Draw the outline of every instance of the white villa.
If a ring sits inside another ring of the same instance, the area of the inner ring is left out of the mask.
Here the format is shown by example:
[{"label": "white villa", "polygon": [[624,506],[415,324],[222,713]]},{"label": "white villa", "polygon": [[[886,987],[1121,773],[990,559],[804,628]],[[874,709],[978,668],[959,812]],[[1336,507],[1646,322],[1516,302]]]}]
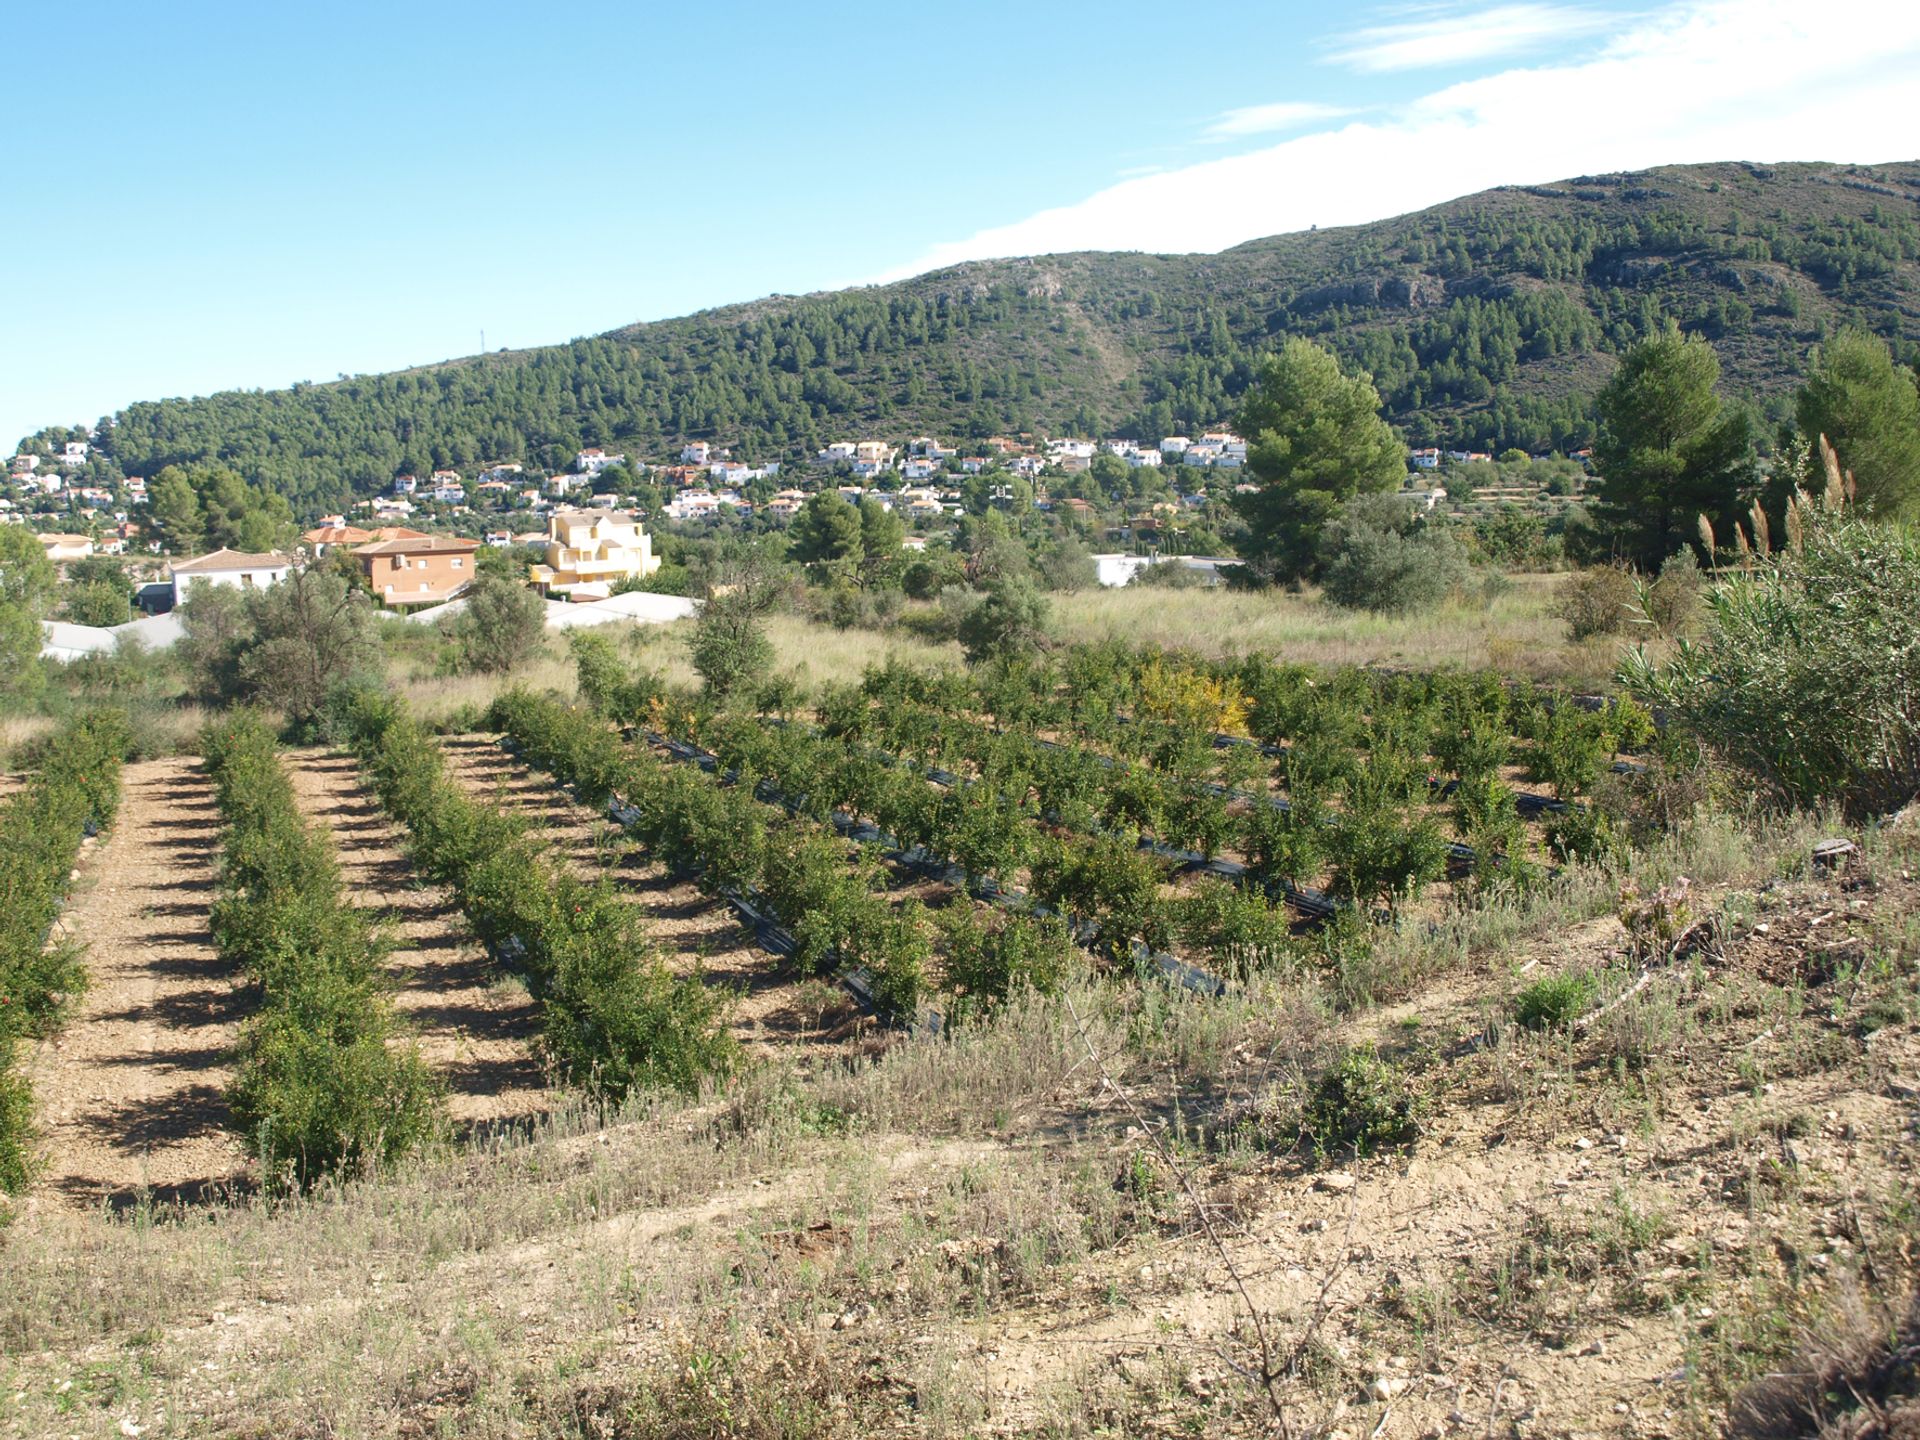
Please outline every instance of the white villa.
[{"label": "white villa", "polygon": [[185,599],[191,585],[196,582],[245,588],[264,588],[284,579],[292,568],[292,559],[280,553],[249,554],[224,548],[205,556],[172,564],[171,571],[175,605]]},{"label": "white villa", "polygon": [[604,510],[561,512],[550,517],[544,563],[529,566],[529,579],[544,593],[606,598],[614,584],[629,578],[644,578],[658,571],[662,562],[652,551],[651,538],[630,513]]}]

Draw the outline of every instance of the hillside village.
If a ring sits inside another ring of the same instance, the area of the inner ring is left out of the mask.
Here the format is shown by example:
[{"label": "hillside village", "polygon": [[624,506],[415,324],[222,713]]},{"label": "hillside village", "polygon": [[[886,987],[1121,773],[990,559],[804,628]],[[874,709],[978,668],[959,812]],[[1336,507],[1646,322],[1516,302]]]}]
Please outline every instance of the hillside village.
[{"label": "hillside village", "polygon": [[[816,494],[835,493],[856,506],[870,501],[903,521],[902,550],[918,554],[951,543],[954,523],[988,509],[1025,510],[1081,536],[1093,548],[1099,584],[1121,586],[1161,559],[1189,567],[1210,585],[1234,559],[1221,542],[1233,495],[1247,491],[1247,441],[1229,431],[1214,431],[1147,444],[1124,439],[992,437],[969,448],[932,437],[834,442],[800,461],[748,465],[708,442],[690,442],[671,454],[643,457],[583,447],[566,471],[543,475],[513,461],[395,477],[387,492],[320,516],[281,549],[181,554],[150,512],[147,479],[125,476],[85,438],[63,440],[58,454],[42,454],[26,443],[9,464],[0,522],[33,528],[56,566],[99,556],[121,559],[138,582],[133,604],[148,618],[124,627],[49,626],[48,656],[98,653],[126,633],[163,648],[177,638],[177,626],[150,623],[184,600],[193,581],[243,586],[272,584],[294,567],[340,551],[354,556],[369,594],[385,609],[422,616],[461,598],[478,573],[481,547],[514,557],[503,568],[551,602],[607,602],[619,591],[648,590],[662,566],[654,536],[725,528],[750,533],[779,532]],[[1559,462],[1552,488],[1540,476],[1514,484],[1487,451],[1409,449],[1405,492],[1424,510],[1454,499],[1480,516],[1526,510],[1540,529],[1564,508],[1591,459],[1587,450]],[[1548,470],[1557,457],[1501,456]],[[655,614],[670,619],[685,611],[658,605]]]}]

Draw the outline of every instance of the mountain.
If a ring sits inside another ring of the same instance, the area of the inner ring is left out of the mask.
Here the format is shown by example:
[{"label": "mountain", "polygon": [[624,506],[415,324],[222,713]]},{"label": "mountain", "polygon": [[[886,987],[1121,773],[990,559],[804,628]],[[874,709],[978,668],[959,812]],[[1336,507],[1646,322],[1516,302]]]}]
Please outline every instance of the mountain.
[{"label": "mountain", "polygon": [[1313,335],[1375,374],[1390,415],[1416,444],[1440,440],[1536,450],[1591,438],[1591,396],[1611,370],[1612,356],[1670,316],[1716,342],[1729,391],[1778,414],[1813,345],[1837,323],[1858,323],[1885,335],[1909,358],[1920,326],[1920,162],[1873,165],[1707,163],[1496,189],[1377,224],[1275,236],[1214,255],[1079,253],[960,265],[896,284],[802,297],[777,296],[556,345],[327,384],[130,404],[98,442],[126,474],[150,474],[168,463],[221,458],[312,511],[382,487],[394,474],[512,459],[559,468],[584,444],[656,456],[690,438],[711,439],[755,460],[806,453],[828,440],[871,434],[978,437],[1017,431],[1157,435],[1206,429],[1229,419],[1262,351],[1287,334]]}]

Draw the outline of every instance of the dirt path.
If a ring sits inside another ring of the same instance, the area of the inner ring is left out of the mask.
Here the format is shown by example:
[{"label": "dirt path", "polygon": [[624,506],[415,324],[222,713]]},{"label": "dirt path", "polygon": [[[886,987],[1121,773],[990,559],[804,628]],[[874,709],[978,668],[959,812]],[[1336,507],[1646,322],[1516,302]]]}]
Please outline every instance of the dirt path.
[{"label": "dirt path", "polygon": [[44,1166],[37,1192],[83,1208],[149,1191],[158,1199],[194,1201],[241,1180],[247,1156],[229,1129],[224,1093],[228,1059],[247,1000],[215,953],[208,931],[220,821],[211,784],[193,757],[132,763],[125,769],[123,806],[111,835],[82,854],[79,880],[56,934],[86,945],[90,989],[60,1033],[36,1047],[27,1068],[39,1107]]},{"label": "dirt path", "polygon": [[387,917],[397,944],[387,963],[395,979],[395,1006],[418,1033],[421,1054],[448,1085],[450,1114],[456,1125],[468,1129],[529,1116],[548,1108],[553,1099],[533,1048],[539,1033],[539,1008],[523,989],[502,977],[445,889],[420,882],[404,852],[402,834],[363,787],[352,758],[323,751],[289,751],[286,763],[304,812],[335,836],[346,899]]},{"label": "dirt path", "polygon": [[692,883],[674,880],[660,865],[647,859],[612,823],[566,796],[547,775],[521,764],[490,737],[458,737],[444,742],[450,772],[477,797],[525,815],[551,837],[557,849],[584,875],[610,869],[624,892],[647,911],[651,932],[676,970],[700,969],[707,983],[736,992],[729,1019],[730,1030],[746,1048],[790,1060],[846,1053],[849,1046],[873,1043],[872,1029],[839,987],[828,980],[797,981],[778,973],[775,959],[747,938],[730,907],[704,896]]}]

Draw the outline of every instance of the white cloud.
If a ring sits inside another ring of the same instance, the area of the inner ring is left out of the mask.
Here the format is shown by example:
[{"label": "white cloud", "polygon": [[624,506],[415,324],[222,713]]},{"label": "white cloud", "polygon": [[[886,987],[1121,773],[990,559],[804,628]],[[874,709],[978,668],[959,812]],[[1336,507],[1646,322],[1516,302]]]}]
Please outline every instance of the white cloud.
[{"label": "white cloud", "polygon": [[1351,109],[1314,102],[1279,102],[1229,110],[1216,118],[1207,128],[1207,137],[1221,139],[1269,133],[1296,128],[1310,122],[1339,118],[1354,113]]},{"label": "white cloud", "polygon": [[971,259],[1095,249],[1214,251],[1254,238],[1319,225],[1353,224],[1407,212],[1500,184],[1550,181],[1584,173],[1713,160],[1880,161],[1920,156],[1920,111],[1912,103],[1914,71],[1920,63],[1920,8],[1897,0],[1828,0],[1818,8],[1783,0],[1685,0],[1642,19],[1607,45],[1557,66],[1504,71],[1416,98],[1389,118],[1348,123],[1254,151],[1124,181],[1078,201],[933,247],[879,279],[897,279]]},{"label": "white cloud", "polygon": [[1616,19],[1585,8],[1518,2],[1477,11],[1438,14],[1432,18],[1360,29],[1341,37],[1331,60],[1364,72],[1385,72],[1456,65],[1514,55],[1551,41],[1592,34],[1617,23]]}]

